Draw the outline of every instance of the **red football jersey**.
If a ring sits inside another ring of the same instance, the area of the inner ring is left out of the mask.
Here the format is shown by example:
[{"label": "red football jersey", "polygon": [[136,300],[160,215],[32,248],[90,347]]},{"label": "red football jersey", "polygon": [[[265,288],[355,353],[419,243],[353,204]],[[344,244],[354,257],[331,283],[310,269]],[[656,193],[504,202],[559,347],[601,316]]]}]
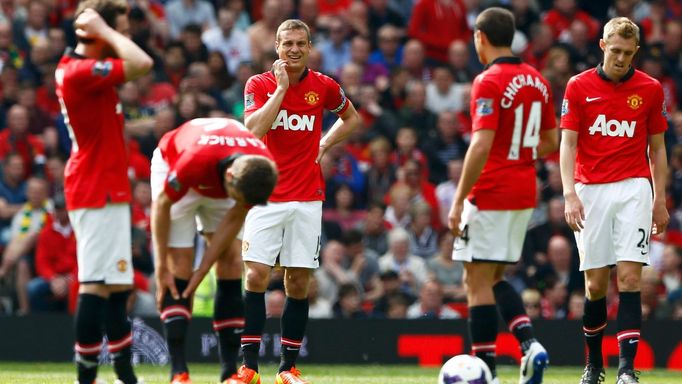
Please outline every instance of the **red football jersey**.
[{"label": "red football jersey", "polygon": [[578,137],[575,172],[575,180],[585,184],[614,182],[628,178],[639,177],[651,178],[647,154],[648,136],[664,132],[667,128],[663,90],[659,82],[655,79],[640,71],[632,69],[618,84],[608,79],[600,66],[586,71],[571,78],[567,86],[562,106],[561,128],[578,132]]},{"label": "red football jersey", "polygon": [[[314,164],[318,153],[322,130],[322,121],[324,108],[340,115],[344,113],[350,102],[337,82],[321,73],[306,69],[299,83],[288,87],[279,112],[270,130],[262,139],[273,154],[280,173],[279,181],[269,200],[275,202],[324,200],[324,181],[319,164]],[[266,72],[252,77],[247,81],[244,92],[246,117],[264,105],[277,86],[276,78],[272,72]]]},{"label": "red football jersey", "polygon": [[55,72],[56,92],[61,104],[62,113],[72,141],[72,150],[65,169],[65,194],[68,210],[103,207],[107,202],[116,203],[130,202],[131,194],[128,176],[128,159],[123,134],[124,117],[115,86],[125,82],[122,59],[94,60],[69,52],[62,57]]},{"label": "red football jersey", "polygon": [[163,157],[170,167],[164,186],[164,191],[172,201],[177,201],[186,194],[190,187],[203,196],[214,198],[227,198],[228,194],[223,185],[223,178],[219,171],[219,162],[235,154],[244,154],[261,155],[273,159],[265,144],[254,136],[240,123],[232,119],[220,118],[198,118],[185,123],[177,129],[166,133],[161,139],[158,146]]},{"label": "red football jersey", "polygon": [[515,210],[536,207],[536,183],[535,162],[541,131],[555,128],[555,114],[549,84],[535,68],[523,63],[517,57],[503,57],[497,59],[474,79],[471,93],[472,131],[487,129],[496,131],[489,157],[480,177],[468,197],[480,210]]}]

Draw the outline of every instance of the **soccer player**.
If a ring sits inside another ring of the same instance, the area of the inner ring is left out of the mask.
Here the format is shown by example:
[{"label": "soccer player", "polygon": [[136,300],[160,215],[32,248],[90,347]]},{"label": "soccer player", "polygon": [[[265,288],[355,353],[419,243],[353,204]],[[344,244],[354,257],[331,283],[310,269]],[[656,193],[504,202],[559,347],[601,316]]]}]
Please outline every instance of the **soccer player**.
[{"label": "soccer player", "polygon": [[664,135],[667,125],[663,89],[658,81],[630,66],[639,46],[640,27],[626,17],[613,18],[606,24],[599,44],[604,53],[603,63],[571,78],[567,86],[562,106],[560,165],[565,201],[565,218],[575,234],[580,256],[580,270],[585,272],[586,296],[583,320],[583,329],[588,350],[587,363],[581,380],[582,384],[601,383],[604,379],[602,337],[607,324],[607,308],[606,297],[611,267],[616,266],[619,303],[617,316],[619,352],[618,384],[638,383],[638,379],[633,362],[636,354],[641,325],[640,285],[642,265],[649,262],[649,236],[665,231],[669,218],[665,205],[665,185],[667,169]]},{"label": "soccer player", "polygon": [[[306,65],[312,47],[310,30],[304,22],[292,18],[280,24],[277,31],[275,45],[279,58],[274,63],[271,71],[250,77],[245,88],[245,125],[257,137],[261,137],[274,156],[280,172],[280,180],[267,205],[256,207],[249,212],[245,221],[242,255],[246,267],[245,328],[241,340],[245,366],[239,369],[242,380],[251,384],[259,383],[258,358],[261,337],[265,321],[264,293],[267,288],[271,269],[278,262],[285,270],[286,303],[281,320],[281,361],[276,379],[277,384],[305,383],[295,365],[304,336],[308,315],[307,289],[312,269],[319,267],[322,203],[324,196],[324,184],[319,162],[327,150],[347,137],[359,123],[360,119],[353,105],[336,82],[323,74],[308,69]],[[322,138],[322,117],[325,108],[340,117]]]},{"label": "soccer player", "polygon": [[72,151],[65,170],[65,191],[67,207],[77,241],[79,293],[75,321],[76,342],[75,348],[79,384],[92,384],[96,379],[99,353],[102,347],[103,328],[108,338],[108,349],[113,355],[116,375],[122,384],[133,384],[137,382],[131,363],[131,326],[126,315],[126,304],[133,282],[131,251],[130,187],[128,177],[128,165],[123,133],[123,117],[116,89],[118,85],[142,76],[152,68],[153,60],[127,37],[129,22],[127,17],[128,7],[126,0],[82,0],[78,5],[74,26],[78,41],[75,50],[66,52],[59,62],[55,75],[61,109],[72,140]]},{"label": "soccer player", "polygon": [[[216,260],[217,291],[215,299],[213,328],[218,334],[222,369],[221,381],[227,384],[239,384],[243,382],[230,378],[237,372],[236,363],[244,321],[244,311],[242,298],[240,240],[235,240],[250,207],[265,203],[276,185],[277,171],[271,154],[262,141],[254,137],[239,121],[223,118],[198,118],[190,121],[163,136],[152,158],[152,231],[155,254],[155,270],[157,286],[157,298],[171,358],[171,384],[187,384],[191,382],[184,352],[186,332],[191,316],[191,296],[180,297],[191,277],[200,282]],[[194,239],[197,232],[195,221],[209,244],[196,275],[192,277],[194,261]]]},{"label": "soccer player", "polygon": [[453,258],[464,262],[469,314],[469,327],[473,353],[487,363],[495,377],[495,344],[498,324],[496,303],[509,329],[519,341],[524,355],[521,362],[520,383],[541,383],[548,360],[547,352],[534,336],[533,329],[520,297],[509,283],[502,279],[506,263],[518,263],[528,221],[536,202],[535,159],[556,150],[558,146],[558,135],[549,84],[537,70],[513,56],[510,48],[515,29],[514,17],[510,12],[501,8],[488,8],[476,18],[474,40],[479,60],[487,67],[473,82],[471,100],[473,131],[471,144],[466,154],[463,169],[449,214],[449,228],[456,237]]}]

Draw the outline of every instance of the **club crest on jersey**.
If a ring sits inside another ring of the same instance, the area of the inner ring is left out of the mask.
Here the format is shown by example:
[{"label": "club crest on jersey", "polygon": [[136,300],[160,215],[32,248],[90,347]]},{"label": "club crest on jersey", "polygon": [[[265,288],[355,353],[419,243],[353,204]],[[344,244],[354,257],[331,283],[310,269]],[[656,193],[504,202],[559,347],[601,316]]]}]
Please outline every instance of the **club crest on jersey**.
[{"label": "club crest on jersey", "polygon": [[97,76],[106,77],[111,71],[113,67],[113,66],[112,62],[108,61],[98,61],[93,65],[92,70],[92,74]]},{"label": "club crest on jersey", "polygon": [[242,243],[242,253],[247,253],[250,245],[248,241],[244,240]]},{"label": "club crest on jersey", "polygon": [[122,273],[126,272],[128,263],[127,262],[126,260],[122,259],[120,259],[117,263],[117,267],[118,271]]},{"label": "club crest on jersey", "polygon": [[319,94],[313,91],[308,91],[304,96],[305,99],[307,103],[311,105],[315,105],[319,100]]},{"label": "club crest on jersey", "polygon": [[492,99],[484,98],[480,98],[476,100],[476,114],[480,116],[485,116],[489,115],[493,113],[493,101]]},{"label": "club crest on jersey", "polygon": [[628,96],[627,101],[628,106],[633,110],[637,110],[643,103],[643,99],[639,95],[635,94]]},{"label": "club crest on jersey", "polygon": [[255,104],[254,95],[253,93],[250,93],[245,95],[244,100],[245,108],[247,108],[251,107]]},{"label": "club crest on jersey", "polygon": [[561,111],[561,116],[568,114],[569,110],[569,104],[568,99],[566,99],[564,98],[562,102]]}]

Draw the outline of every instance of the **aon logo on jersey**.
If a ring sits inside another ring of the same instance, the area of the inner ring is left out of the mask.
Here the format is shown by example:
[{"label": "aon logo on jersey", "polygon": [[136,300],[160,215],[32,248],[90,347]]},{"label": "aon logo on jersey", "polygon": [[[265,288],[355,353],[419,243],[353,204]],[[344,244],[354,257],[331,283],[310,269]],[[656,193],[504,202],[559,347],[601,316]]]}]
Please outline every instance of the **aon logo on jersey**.
[{"label": "aon logo on jersey", "polygon": [[272,130],[274,130],[281,126],[284,130],[301,131],[306,130],[312,132],[314,124],[315,119],[315,115],[303,115],[293,114],[289,115],[286,110],[280,110],[276,118],[271,127]]},{"label": "aon logo on jersey", "polygon": [[603,136],[620,137],[626,136],[630,138],[633,137],[636,125],[636,121],[630,121],[606,120],[606,115],[600,114],[589,128],[589,132],[591,135],[600,134]]}]

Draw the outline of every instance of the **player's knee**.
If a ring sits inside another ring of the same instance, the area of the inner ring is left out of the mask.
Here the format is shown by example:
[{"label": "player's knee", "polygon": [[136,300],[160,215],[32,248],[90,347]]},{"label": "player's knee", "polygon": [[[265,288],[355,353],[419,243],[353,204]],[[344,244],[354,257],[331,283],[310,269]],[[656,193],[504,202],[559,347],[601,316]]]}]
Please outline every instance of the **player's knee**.
[{"label": "player's knee", "polygon": [[596,300],[606,296],[607,291],[608,287],[608,280],[605,282],[600,281],[596,280],[590,280],[586,281],[586,296],[591,300]]},{"label": "player's knee", "polygon": [[266,271],[260,268],[255,268],[247,267],[245,276],[247,281],[247,289],[258,292],[263,292],[266,290],[269,280],[269,270]]},{"label": "player's knee", "polygon": [[633,273],[623,273],[619,274],[618,279],[618,287],[619,291],[640,291],[640,285],[641,277],[639,273],[631,272]]}]

